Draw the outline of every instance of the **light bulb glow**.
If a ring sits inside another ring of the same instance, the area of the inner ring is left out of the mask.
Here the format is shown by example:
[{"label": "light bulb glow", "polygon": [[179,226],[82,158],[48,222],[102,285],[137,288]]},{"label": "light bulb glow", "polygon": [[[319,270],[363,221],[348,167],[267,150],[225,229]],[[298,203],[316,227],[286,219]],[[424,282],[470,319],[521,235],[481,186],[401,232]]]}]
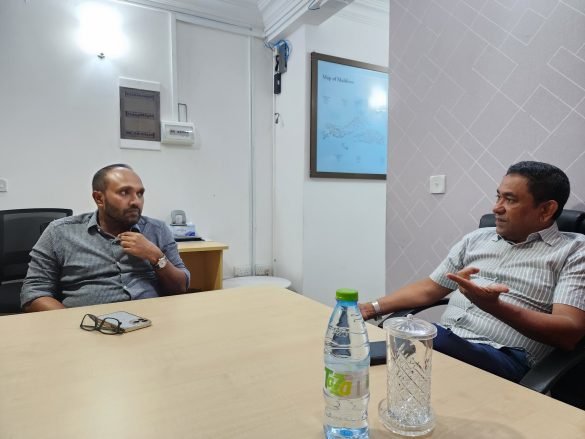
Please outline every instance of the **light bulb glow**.
[{"label": "light bulb glow", "polygon": [[126,52],[128,44],[121,27],[122,21],[119,13],[110,7],[102,4],[92,3],[85,3],[79,7],[79,19],[80,23],[79,32],[79,44],[82,49],[88,53],[96,55],[102,53],[108,58],[118,58]]}]

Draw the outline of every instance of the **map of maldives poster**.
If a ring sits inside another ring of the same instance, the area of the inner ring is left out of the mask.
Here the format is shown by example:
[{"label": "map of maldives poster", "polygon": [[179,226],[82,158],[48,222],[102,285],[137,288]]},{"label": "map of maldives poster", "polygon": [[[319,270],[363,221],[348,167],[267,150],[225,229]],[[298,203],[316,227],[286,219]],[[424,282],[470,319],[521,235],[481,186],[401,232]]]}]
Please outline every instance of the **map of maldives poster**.
[{"label": "map of maldives poster", "polygon": [[381,71],[356,66],[371,66],[363,63],[351,65],[320,59],[313,59],[313,80],[317,81],[313,86],[312,106],[311,177],[385,178],[387,167],[388,117],[388,75],[383,67],[373,66]]}]

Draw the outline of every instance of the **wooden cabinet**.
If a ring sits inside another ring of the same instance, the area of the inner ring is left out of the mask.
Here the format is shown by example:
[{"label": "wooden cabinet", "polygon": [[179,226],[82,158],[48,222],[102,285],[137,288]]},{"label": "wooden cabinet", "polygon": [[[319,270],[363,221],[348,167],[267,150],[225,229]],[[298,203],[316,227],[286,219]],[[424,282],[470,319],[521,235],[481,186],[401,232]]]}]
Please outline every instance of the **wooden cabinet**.
[{"label": "wooden cabinet", "polygon": [[229,248],[226,244],[210,241],[184,241],[178,243],[179,252],[182,259],[191,274],[191,279],[189,287],[191,292],[217,290],[222,288],[223,270],[223,251]]}]

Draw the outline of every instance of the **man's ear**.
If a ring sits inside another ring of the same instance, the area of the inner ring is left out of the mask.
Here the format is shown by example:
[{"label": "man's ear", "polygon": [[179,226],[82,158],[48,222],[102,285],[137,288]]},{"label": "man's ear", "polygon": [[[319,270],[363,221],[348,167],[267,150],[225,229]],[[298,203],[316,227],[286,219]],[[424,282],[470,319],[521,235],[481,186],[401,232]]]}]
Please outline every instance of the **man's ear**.
[{"label": "man's ear", "polygon": [[550,200],[545,202],[541,204],[542,209],[541,214],[541,218],[544,223],[546,223],[550,222],[557,211],[559,207],[557,201],[553,200]]},{"label": "man's ear", "polygon": [[104,199],[104,193],[100,191],[95,191],[95,189],[92,193],[92,197],[94,200],[94,201],[98,207],[103,207],[104,203],[103,201]]}]

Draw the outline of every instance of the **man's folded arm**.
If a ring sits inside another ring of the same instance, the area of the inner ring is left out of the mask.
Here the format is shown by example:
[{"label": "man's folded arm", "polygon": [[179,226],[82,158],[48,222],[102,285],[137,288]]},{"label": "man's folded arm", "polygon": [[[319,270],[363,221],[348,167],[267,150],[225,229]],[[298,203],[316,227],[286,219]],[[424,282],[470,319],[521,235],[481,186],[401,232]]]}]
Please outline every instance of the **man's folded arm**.
[{"label": "man's folded arm", "polygon": [[569,305],[561,304],[554,304],[552,314],[545,313],[520,307],[500,300],[494,308],[485,310],[528,337],[537,341],[566,350],[572,350],[575,346],[585,335],[585,311]]},{"label": "man's folded arm", "polygon": [[31,259],[28,270],[21,292],[21,305],[24,311],[27,312],[61,309],[66,308],[55,297],[58,290],[60,271],[59,265],[52,249],[52,228],[50,224],[31,251]]},{"label": "man's folded arm", "polygon": [[511,303],[503,299],[509,290],[507,286],[502,284],[494,284],[486,286],[480,286],[471,281],[452,274],[447,275],[459,284],[460,290],[467,298],[484,311],[489,313],[531,339],[556,347],[567,350],[572,350],[575,346],[585,335],[585,277],[582,266],[569,261],[555,289],[555,297],[551,313],[528,309]]},{"label": "man's folded arm", "polygon": [[182,269],[175,266],[167,256],[168,261],[166,266],[162,269],[155,271],[162,289],[165,293],[167,295],[182,293],[186,292],[189,284],[189,280],[188,271]]},{"label": "man's folded arm", "polygon": [[158,279],[166,294],[172,294],[183,293],[187,291],[190,283],[190,273],[184,264],[179,254],[177,245],[169,229],[165,229],[163,233],[163,239],[166,243],[161,249],[167,258],[170,266],[171,270],[167,270],[168,267],[157,272]]},{"label": "man's folded arm", "polygon": [[30,301],[23,306],[23,310],[26,312],[33,312],[55,310],[60,309],[64,309],[65,307],[62,303],[50,296],[42,296]]}]

